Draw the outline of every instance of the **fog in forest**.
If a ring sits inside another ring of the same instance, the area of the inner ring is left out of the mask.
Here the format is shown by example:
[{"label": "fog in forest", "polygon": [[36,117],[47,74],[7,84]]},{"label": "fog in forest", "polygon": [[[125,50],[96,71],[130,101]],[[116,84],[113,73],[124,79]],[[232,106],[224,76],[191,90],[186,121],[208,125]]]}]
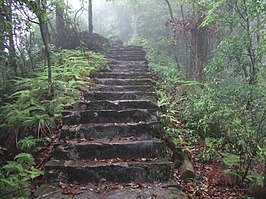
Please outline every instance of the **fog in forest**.
[{"label": "fog in forest", "polygon": [[[143,2],[136,3],[136,2],[128,0],[118,0],[114,1],[102,0],[92,0],[93,16],[93,24],[94,32],[102,35],[108,38],[119,38],[124,42],[128,42],[135,39],[144,38],[156,38],[161,37],[166,35],[169,36],[169,31],[164,30],[166,29],[165,23],[168,17],[169,19],[169,14],[167,6],[164,1],[159,1],[159,0]],[[74,0],[69,1],[69,5],[72,9],[73,15],[76,15],[80,30],[88,30],[88,4],[86,1],[82,1],[78,2]],[[80,8],[84,7],[84,9]]]}]

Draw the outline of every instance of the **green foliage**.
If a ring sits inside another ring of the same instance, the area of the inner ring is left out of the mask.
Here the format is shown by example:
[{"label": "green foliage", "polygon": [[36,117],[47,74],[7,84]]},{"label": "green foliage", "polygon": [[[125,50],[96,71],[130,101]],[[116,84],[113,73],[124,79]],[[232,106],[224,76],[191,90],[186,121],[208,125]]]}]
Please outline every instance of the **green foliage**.
[{"label": "green foliage", "polygon": [[[51,131],[60,120],[62,112],[65,107],[71,106],[84,90],[90,82],[89,76],[90,72],[104,65],[105,60],[103,56],[99,54],[91,52],[82,52],[78,50],[64,50],[61,52],[53,54],[54,63],[53,70],[53,82],[54,96],[48,98],[47,87],[47,68],[41,71],[37,72],[26,78],[15,78],[9,81],[14,85],[15,90],[13,94],[9,96],[9,102],[4,104],[0,109],[0,118],[1,123],[0,128],[0,136],[6,136],[6,132],[12,133],[14,129],[18,129],[21,135],[17,143],[20,149],[32,153],[36,152],[36,146],[41,143],[47,141],[46,136],[51,135]],[[0,170],[0,198],[24,197],[28,197],[28,183],[35,178],[40,175],[40,171],[34,168],[34,159],[30,153],[20,153],[14,157],[14,161],[7,161]],[[4,152],[1,147],[0,152]]]},{"label": "green foliage", "polygon": [[60,119],[64,107],[71,106],[75,101],[79,95],[80,92],[85,88],[88,81],[88,76],[91,71],[103,65],[104,61],[103,56],[91,52],[85,53],[78,51],[65,50],[60,53],[56,54],[54,58],[56,61],[53,67],[53,84],[54,94],[53,99],[47,99],[46,68],[43,72],[35,73],[32,77],[26,78],[18,78],[11,80],[14,83],[15,91],[9,98],[10,103],[6,103],[1,109],[0,115],[2,119],[1,126],[2,132],[8,132],[8,129],[15,127],[19,127],[26,130],[29,127],[36,127],[38,136],[41,133],[47,134],[50,128],[55,126],[55,125]]},{"label": "green foliage", "polygon": [[40,140],[41,139],[35,138],[32,136],[28,136],[26,137],[22,138],[24,139],[19,140],[18,144],[22,150],[30,149],[35,146],[36,146],[36,145]]},{"label": "green foliage", "polygon": [[41,174],[41,172],[33,167],[34,161],[34,159],[31,154],[25,153],[21,153],[17,155],[16,155],[14,159],[14,161],[7,161],[6,164],[1,167],[0,172],[0,197],[4,199],[12,198],[14,197],[18,197],[18,196],[27,198],[29,197],[27,189],[28,189],[28,185],[29,181],[33,180]]}]

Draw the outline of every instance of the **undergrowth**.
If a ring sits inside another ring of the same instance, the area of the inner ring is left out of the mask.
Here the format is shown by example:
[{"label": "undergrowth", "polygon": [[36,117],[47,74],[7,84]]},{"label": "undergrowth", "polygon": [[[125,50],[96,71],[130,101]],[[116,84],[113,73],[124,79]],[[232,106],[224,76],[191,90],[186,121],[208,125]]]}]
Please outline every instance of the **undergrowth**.
[{"label": "undergrowth", "polygon": [[[60,122],[61,115],[65,107],[71,106],[80,95],[91,81],[89,77],[90,72],[104,65],[105,59],[102,55],[91,52],[84,52],[77,50],[65,50],[53,54],[54,64],[52,68],[53,74],[52,78],[53,96],[48,96],[47,73],[47,68],[40,69],[29,77],[21,78],[16,77],[8,81],[13,87],[14,92],[9,96],[5,98],[3,105],[0,109],[0,138],[6,141],[2,143],[1,152],[2,166],[0,170],[0,198],[24,197],[28,197],[28,192],[24,192],[28,187],[27,183],[42,173],[34,168],[34,159],[33,157],[37,144],[44,143],[48,141],[56,124]],[[14,160],[10,161],[5,161],[5,159],[10,158],[10,154],[13,154]],[[14,152],[13,148],[17,148]]]},{"label": "undergrowth", "polygon": [[204,143],[204,149],[199,155],[202,160],[219,163],[222,167],[224,172],[231,176],[232,183],[241,186],[251,183],[262,185],[263,181],[263,166],[265,159],[265,146],[266,136],[265,132],[266,120],[265,83],[259,82],[254,85],[244,84],[234,76],[230,76],[226,79],[212,78],[214,76],[210,71],[215,63],[210,63],[210,66],[205,68],[206,78],[210,77],[203,85],[195,81],[185,80],[182,74],[177,68],[171,57],[167,57],[163,52],[161,56],[150,48],[149,44],[144,42],[148,55],[150,69],[155,71],[160,78],[158,81],[158,96],[159,94],[158,106],[163,107],[166,111],[161,114],[161,121],[164,123],[165,133],[172,138],[176,146],[177,150],[190,150],[198,143]]}]

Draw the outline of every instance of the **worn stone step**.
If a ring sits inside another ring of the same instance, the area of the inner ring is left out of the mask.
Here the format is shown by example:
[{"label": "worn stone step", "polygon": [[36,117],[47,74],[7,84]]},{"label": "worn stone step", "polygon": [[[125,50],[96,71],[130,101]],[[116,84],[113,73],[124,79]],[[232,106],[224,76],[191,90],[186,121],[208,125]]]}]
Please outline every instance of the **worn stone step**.
[{"label": "worn stone step", "polygon": [[118,53],[120,54],[114,53],[108,53],[107,56],[108,58],[120,60],[130,60],[135,61],[133,60],[140,61],[144,61],[146,60],[145,55],[146,54],[130,53]]},{"label": "worn stone step", "polygon": [[105,68],[105,71],[110,72],[137,72],[142,73],[144,74],[148,72],[148,67],[146,66],[142,66],[128,67],[116,65],[115,66],[109,65],[107,65],[109,66]]},{"label": "worn stone step", "polygon": [[122,48],[110,49],[108,53],[118,53],[116,54],[123,53],[139,53],[146,54],[145,50],[142,48],[137,48],[133,47],[133,48],[131,47],[129,48]]},{"label": "worn stone step", "polygon": [[122,67],[117,66],[113,67],[106,68],[106,71],[121,72],[121,71],[126,72],[139,72],[146,73],[148,69],[149,68],[145,68],[139,67],[140,68],[134,67],[130,68],[126,67]]},{"label": "worn stone step", "polygon": [[63,159],[65,160],[70,159],[72,160],[77,159],[86,159],[90,160],[99,159],[112,159],[117,158],[126,159],[149,158],[160,158],[166,156],[166,148],[165,143],[158,139],[148,139],[144,137],[129,137],[125,138],[101,139],[93,140],[79,139],[67,141],[66,143],[62,143],[57,145],[54,152],[54,159]]},{"label": "worn stone step", "polygon": [[114,85],[153,85],[155,84],[154,81],[148,78],[146,79],[126,79],[110,78],[95,78],[95,83],[97,84]]},{"label": "worn stone step", "polygon": [[108,53],[107,56],[109,59],[125,60],[130,60],[135,61],[133,60],[140,61],[145,61],[146,59],[145,57],[146,55],[142,53],[136,53],[130,52],[132,53]]},{"label": "worn stone step", "polygon": [[113,91],[114,92],[119,92],[136,91],[155,92],[155,86],[147,85],[123,85],[125,86],[110,85],[96,84],[98,85],[94,85],[89,88],[90,91],[96,91],[109,92]]},{"label": "worn stone step", "polygon": [[112,160],[104,162],[97,161],[79,160],[59,160],[51,159],[45,166],[45,177],[47,181],[79,182],[80,183],[98,183],[104,181],[122,183],[136,182],[140,183],[145,182],[165,182],[169,180],[171,176],[173,168],[173,163],[166,161],[131,161],[111,162]]},{"label": "worn stone step", "polygon": [[109,50],[119,50],[123,51],[128,50],[144,50],[143,46],[133,45],[125,46],[117,44],[113,45],[115,46],[112,45],[112,48]]},{"label": "worn stone step", "polygon": [[107,52],[107,56],[110,55],[132,55],[132,56],[136,55],[140,56],[144,56],[146,55],[145,51],[137,50],[139,51],[131,50],[123,50],[125,51],[117,50],[109,50],[111,51]]},{"label": "worn stone step", "polygon": [[162,131],[162,129],[159,122],[157,121],[153,121],[151,122],[126,123],[92,123],[88,124],[70,125],[64,125],[61,130],[61,139],[72,139],[76,138],[78,139],[82,138],[89,139],[95,139],[121,137],[129,137],[133,136],[140,137],[138,136],[154,137],[160,135]]},{"label": "worn stone step", "polygon": [[157,199],[186,199],[187,197],[180,190],[180,185],[172,181],[171,182],[159,183],[123,183],[114,183],[102,182],[97,185],[91,183],[73,186],[73,184],[67,184],[61,183],[65,186],[58,187],[58,183],[52,183],[41,185],[31,198],[37,199],[69,199],[70,197],[66,192],[66,187],[71,187],[67,189],[70,193],[77,193],[74,197],[74,199]]},{"label": "worn stone step", "polygon": [[110,58],[108,58],[107,61],[108,64],[124,65],[126,64],[127,65],[133,65],[131,66],[136,65],[134,66],[143,65],[147,65],[147,63],[148,63],[146,59],[145,61],[141,60],[128,61],[124,60],[118,60]]},{"label": "worn stone step", "polygon": [[139,72],[107,72],[103,72],[97,71],[91,75],[91,77],[96,78],[104,78],[111,79],[109,78],[126,79],[150,79],[152,78],[154,74],[150,72],[145,73]]},{"label": "worn stone step", "polygon": [[63,124],[69,124],[69,125],[74,124],[99,123],[113,123],[111,122],[117,123],[140,122],[144,122],[157,121],[157,118],[155,114],[150,111],[152,110],[142,109],[132,109],[130,110],[97,110],[89,111],[91,110],[79,111],[65,111],[62,118]]},{"label": "worn stone step", "polygon": [[109,58],[118,60],[129,61],[144,61],[147,59],[144,57],[139,57],[125,56],[119,56],[115,55],[117,56],[109,56]]},{"label": "worn stone step", "polygon": [[156,94],[155,92],[135,91],[115,91],[117,92],[111,91],[91,91],[93,92],[88,92],[84,94],[84,98],[87,100],[92,100],[90,101],[97,100],[149,100],[154,101]]},{"label": "worn stone step", "polygon": [[73,110],[79,111],[88,110],[113,110],[132,109],[143,109],[156,110],[159,108],[158,107],[155,103],[148,100],[118,100],[114,101],[106,100],[99,100],[97,101],[78,101],[74,106]]}]

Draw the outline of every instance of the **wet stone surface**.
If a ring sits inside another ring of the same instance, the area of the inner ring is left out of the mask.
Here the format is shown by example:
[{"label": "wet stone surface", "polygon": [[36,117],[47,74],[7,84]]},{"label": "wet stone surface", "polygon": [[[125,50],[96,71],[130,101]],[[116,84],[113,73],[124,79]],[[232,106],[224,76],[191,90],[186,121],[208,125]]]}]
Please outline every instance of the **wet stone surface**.
[{"label": "wet stone surface", "polygon": [[85,185],[77,184],[70,184],[60,183],[58,184],[51,184],[43,185],[35,194],[36,199],[66,199],[70,198],[79,199],[148,199],[152,198],[163,199],[182,199],[187,198],[180,191],[179,186],[173,183],[165,184],[144,184],[136,183],[138,184],[133,183],[123,184],[112,184],[104,183],[98,186],[90,184]]},{"label": "wet stone surface", "polygon": [[46,181],[35,193],[35,198],[45,198],[110,199],[146,199],[151,198],[158,199],[165,198],[169,199],[184,198],[176,185],[168,186],[169,181],[173,173],[173,163],[167,160],[168,152],[165,144],[160,138],[163,129],[160,123],[156,103],[156,95],[152,73],[148,71],[148,66],[143,48],[135,46],[124,47],[115,45],[107,55],[108,60],[105,68],[92,74],[95,85],[90,87],[81,99],[71,109],[64,112],[62,117],[63,125],[60,139],[55,145],[55,151],[51,160],[46,163],[44,174]]}]

